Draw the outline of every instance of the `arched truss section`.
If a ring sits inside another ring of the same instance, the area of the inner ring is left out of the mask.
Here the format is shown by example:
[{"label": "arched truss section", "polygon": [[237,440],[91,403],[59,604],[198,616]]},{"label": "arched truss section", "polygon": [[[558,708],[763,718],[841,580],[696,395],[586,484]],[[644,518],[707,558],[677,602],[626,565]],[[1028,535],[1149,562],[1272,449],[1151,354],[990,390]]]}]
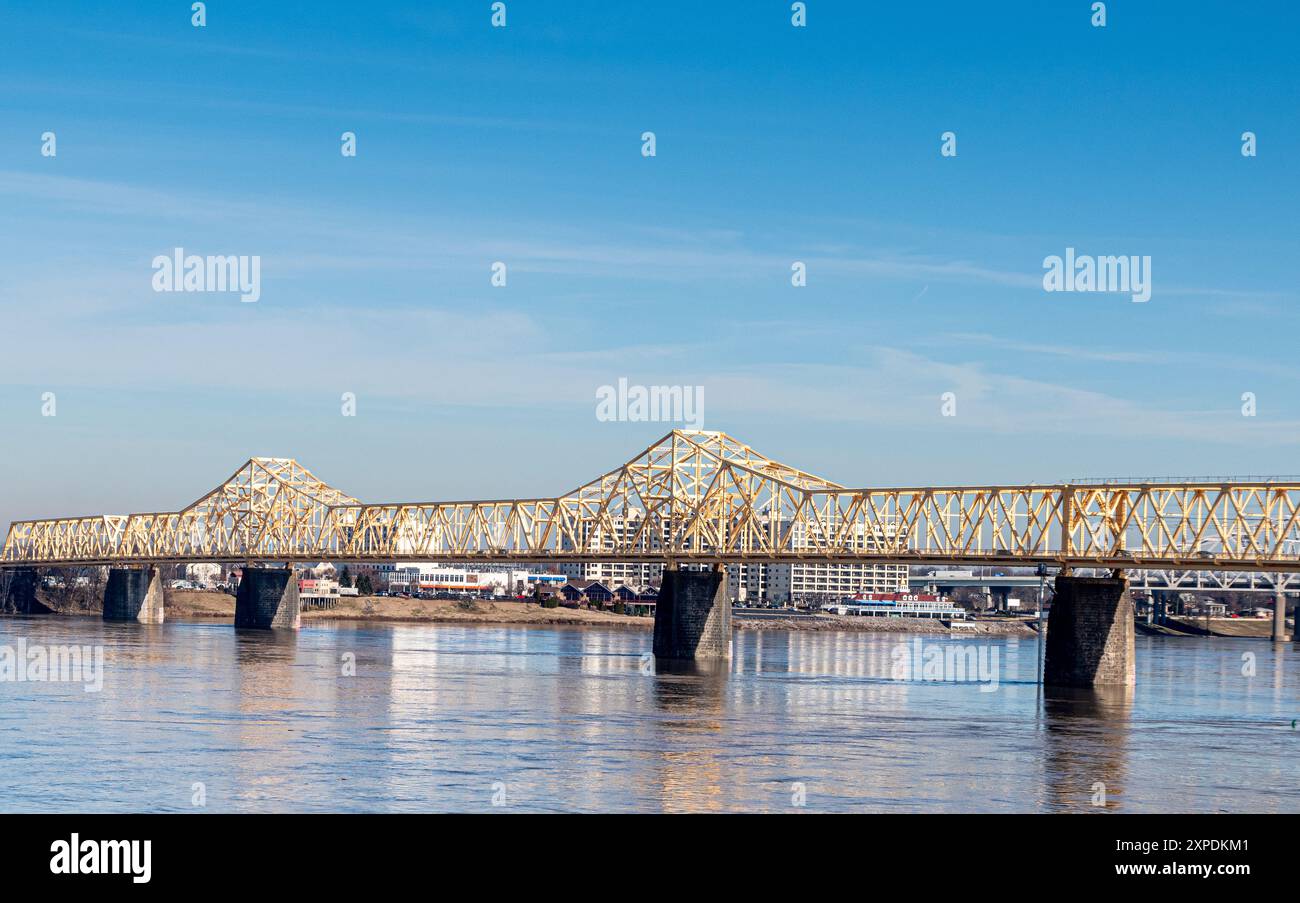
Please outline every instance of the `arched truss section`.
[{"label": "arched truss section", "polygon": [[180,512],[112,515],[14,522],[7,533],[0,565],[122,564],[172,561],[543,561],[550,560],[927,562],[1255,572],[1300,571],[1300,484],[1269,481],[850,489],[765,457],[724,433],[675,430],[626,463],[560,497],[432,503],[364,504],[326,484],[292,459],[252,458],[217,488]]}]

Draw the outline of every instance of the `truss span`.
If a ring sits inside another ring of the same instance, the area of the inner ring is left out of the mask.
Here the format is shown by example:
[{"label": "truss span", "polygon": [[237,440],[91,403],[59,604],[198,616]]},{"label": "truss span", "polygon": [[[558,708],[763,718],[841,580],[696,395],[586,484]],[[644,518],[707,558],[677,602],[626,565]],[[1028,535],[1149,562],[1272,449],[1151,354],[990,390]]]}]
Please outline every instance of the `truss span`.
[{"label": "truss span", "polygon": [[252,458],[217,488],[179,512],[94,516],[13,522],[0,557],[2,567],[206,561],[514,561],[583,560],[737,562],[798,561],[990,564],[1250,572],[1300,572],[1300,483],[1267,481],[850,489],[775,461],[721,432],[675,430],[621,466],[566,494],[549,498],[409,504],[364,504],[326,484],[292,459]]}]

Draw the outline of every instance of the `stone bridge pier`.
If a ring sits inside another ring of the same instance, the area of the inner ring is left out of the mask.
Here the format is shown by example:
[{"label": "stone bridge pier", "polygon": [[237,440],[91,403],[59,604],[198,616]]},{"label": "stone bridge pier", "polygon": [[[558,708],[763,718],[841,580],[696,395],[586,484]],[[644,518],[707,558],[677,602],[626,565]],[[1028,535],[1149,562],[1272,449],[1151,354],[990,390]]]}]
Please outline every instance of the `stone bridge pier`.
[{"label": "stone bridge pier", "polygon": [[16,568],[0,572],[0,585],[3,589],[3,596],[0,600],[0,611],[22,614],[46,614],[52,611],[38,600],[37,592],[40,582],[40,576],[36,568]]},{"label": "stone bridge pier", "polygon": [[[1285,592],[1279,589],[1275,594],[1275,602],[1273,622],[1272,639],[1276,642],[1285,642],[1289,639],[1295,640],[1295,635],[1288,636],[1288,632],[1286,624],[1286,612],[1287,604]],[[1295,633],[1300,635],[1300,608],[1298,608],[1296,619],[1297,627]]]},{"label": "stone bridge pier", "polygon": [[136,621],[140,623],[159,624],[165,622],[164,594],[159,570],[155,567],[138,568],[110,568],[103,601],[103,620],[108,621]]},{"label": "stone bridge pier", "polygon": [[235,628],[298,630],[300,626],[300,602],[297,579],[292,567],[270,568],[248,566],[244,568],[236,596]]},{"label": "stone bridge pier", "polygon": [[714,565],[711,571],[682,571],[671,564],[664,570],[655,615],[653,649],[656,659],[681,661],[696,660],[728,660],[731,656],[731,606],[727,592],[727,575],[723,565]]},{"label": "stone bridge pier", "polygon": [[1044,668],[1044,683],[1051,686],[1070,687],[1095,687],[1133,686],[1135,682],[1135,638],[1134,609],[1127,578],[1120,576],[1105,578],[1090,578],[1059,575],[1056,579],[1056,591],[1048,621]]}]

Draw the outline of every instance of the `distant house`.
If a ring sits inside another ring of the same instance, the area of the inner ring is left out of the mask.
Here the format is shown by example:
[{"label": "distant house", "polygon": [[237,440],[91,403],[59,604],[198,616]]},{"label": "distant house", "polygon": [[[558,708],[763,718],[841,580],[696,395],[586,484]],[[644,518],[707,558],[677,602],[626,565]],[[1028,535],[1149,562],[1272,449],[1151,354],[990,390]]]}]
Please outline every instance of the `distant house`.
[{"label": "distant house", "polygon": [[626,602],[656,602],[659,594],[659,588],[655,586],[646,586],[640,587],[625,585],[614,590],[614,595],[620,600]]},{"label": "distant house", "polygon": [[653,615],[658,596],[658,588],[649,586],[637,588],[633,586],[623,585],[614,590],[613,597],[618,601],[623,603],[625,613],[635,615]]},{"label": "distant house", "polygon": [[604,583],[596,580],[582,580],[566,583],[560,590],[566,601],[577,602],[585,601],[594,604],[604,605],[612,601],[614,594]]}]

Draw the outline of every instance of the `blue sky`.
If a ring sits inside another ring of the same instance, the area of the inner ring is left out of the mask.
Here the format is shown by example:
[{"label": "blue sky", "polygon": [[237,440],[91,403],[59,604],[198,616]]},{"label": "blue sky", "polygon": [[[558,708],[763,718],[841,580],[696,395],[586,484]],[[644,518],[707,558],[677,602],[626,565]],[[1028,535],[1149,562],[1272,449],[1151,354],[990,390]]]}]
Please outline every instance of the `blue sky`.
[{"label": "blue sky", "polygon": [[[176,508],[203,493],[251,455],[293,456],[348,493],[374,501],[556,494],[624,461],[672,425],[598,421],[596,388],[618,382],[704,386],[705,428],[725,430],[783,461],[851,485],[1053,481],[1081,476],[1300,473],[1296,279],[1300,70],[1292,46],[1300,16],[1293,4],[1109,3],[1106,28],[1090,27],[1089,1],[871,4],[809,0],[807,28],[791,28],[788,2],[508,2],[508,27],[491,28],[489,2],[336,4],[211,1],[206,28],[191,27],[189,3],[49,3],[0,11],[0,408],[3,422],[1,518]],[[155,294],[150,260],[180,245],[189,253],[260,255],[262,300],[243,305],[231,294]],[[1043,292],[1043,258],[1066,250],[1152,257],[1153,298]],[[808,286],[789,285],[793,260],[808,264]],[[956,132],[958,156],[940,156],[940,133]],[[489,266],[507,262],[508,286],[491,287]],[[357,133],[357,157],[339,154],[341,132]],[[1240,155],[1244,130],[1258,134],[1258,157]],[[40,156],[41,133],[57,133],[57,157]],[[340,416],[341,393],[357,394],[357,417]],[[657,133],[657,157],[640,155],[644,130]],[[57,417],[41,417],[41,393],[56,393]],[[941,394],[957,394],[957,417],[941,417]],[[1256,393],[1258,416],[1242,417],[1242,392]]]}]

